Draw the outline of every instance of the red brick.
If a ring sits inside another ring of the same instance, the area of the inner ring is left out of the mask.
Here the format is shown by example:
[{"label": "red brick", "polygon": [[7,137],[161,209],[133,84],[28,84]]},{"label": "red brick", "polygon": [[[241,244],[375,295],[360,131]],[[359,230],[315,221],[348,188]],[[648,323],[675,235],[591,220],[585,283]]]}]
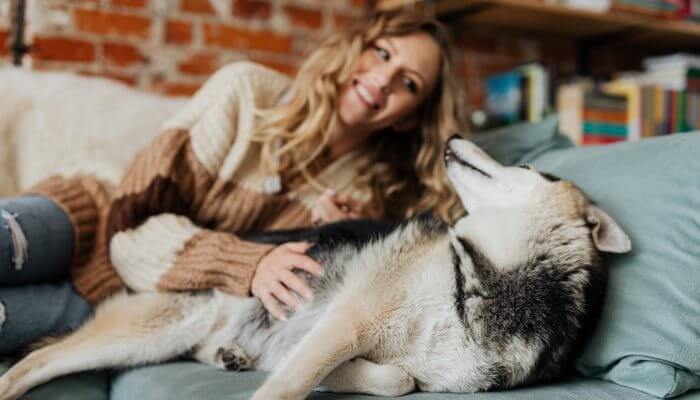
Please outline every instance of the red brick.
[{"label": "red brick", "polygon": [[576,56],[576,49],[573,42],[567,43],[563,41],[559,42],[549,41],[543,41],[540,45],[541,58],[545,60],[550,60],[554,62],[558,61],[575,60]]},{"label": "red brick", "polygon": [[180,21],[168,21],[166,25],[166,29],[165,38],[166,43],[177,44],[189,44],[192,40],[193,34],[193,30],[192,23],[188,22]]},{"label": "red brick", "polygon": [[213,55],[199,53],[201,54],[195,54],[190,56],[178,65],[178,69],[180,72],[194,75],[204,75],[208,76],[215,72],[218,69],[219,65],[218,59]]},{"label": "red brick", "polygon": [[274,52],[288,53],[292,51],[293,41],[292,37],[288,35],[281,35],[274,32],[265,30],[261,31],[253,31],[245,29],[231,27],[218,24],[204,24],[204,31],[205,41],[208,45],[233,49],[253,49],[264,50]]},{"label": "red brick", "polygon": [[117,43],[103,43],[102,47],[105,60],[109,63],[119,66],[129,66],[146,60],[145,59],[139,50],[135,47],[129,44]]},{"label": "red brick", "polygon": [[466,51],[477,53],[486,53],[488,54],[496,52],[496,41],[492,38],[488,38],[476,36],[472,34],[466,34],[463,36],[458,38],[456,42],[460,48]]},{"label": "red brick", "polygon": [[193,96],[202,84],[196,84],[177,82],[161,82],[155,84],[153,89],[159,92],[169,96]]},{"label": "red brick", "polygon": [[197,13],[214,14],[215,11],[211,4],[208,0],[182,0],[181,4],[181,8],[183,11]]},{"label": "red brick", "polygon": [[263,19],[268,19],[271,15],[271,5],[268,1],[254,0],[234,0],[233,16],[250,19],[254,18]]},{"label": "red brick", "polygon": [[132,15],[93,10],[77,9],[74,12],[75,22],[79,30],[86,32],[104,35],[112,34],[119,35],[132,36],[140,38],[147,38],[150,32],[151,22],[148,18]]},{"label": "red brick", "polygon": [[352,16],[344,14],[334,14],[333,16],[333,20],[334,28],[345,28],[349,26],[353,21],[354,19]]},{"label": "red brick", "polygon": [[260,59],[255,58],[251,58],[250,61],[264,65],[268,67],[276,70],[291,77],[295,76],[298,70],[297,66],[285,63],[281,63],[277,62]]},{"label": "red brick", "polygon": [[499,53],[503,56],[508,57],[519,63],[523,63],[535,59],[540,59],[540,50],[538,45],[533,43],[531,40],[521,40],[509,37],[504,37],[499,40]]},{"label": "red brick", "polygon": [[294,26],[303,26],[308,28],[317,29],[321,27],[323,15],[320,11],[294,6],[285,6],[284,10],[290,20]]},{"label": "red brick", "polygon": [[357,8],[366,8],[369,4],[371,0],[349,0],[350,5]]},{"label": "red brick", "polygon": [[476,81],[481,79],[481,75],[480,75],[476,61],[473,59],[469,59],[459,62],[457,68],[459,68],[460,74],[469,82]]},{"label": "red brick", "polygon": [[477,67],[481,78],[486,78],[492,75],[500,73],[505,72],[517,66],[520,63],[516,60],[511,60],[506,58],[495,61],[477,61]]},{"label": "red brick", "polygon": [[5,31],[0,31],[0,56],[3,56],[9,54],[9,32]]},{"label": "red brick", "polygon": [[111,0],[111,5],[134,7],[143,8],[147,6],[149,0]]},{"label": "red brick", "polygon": [[95,48],[93,43],[83,40],[55,37],[46,37],[36,36],[32,48],[32,55],[40,60],[55,61],[80,62],[89,62],[95,60]]},{"label": "red brick", "polygon": [[100,77],[118,81],[126,84],[130,86],[135,86],[137,82],[135,77],[130,75],[112,72],[108,72],[104,71],[103,72],[81,71],[77,71],[81,75],[95,77]]}]

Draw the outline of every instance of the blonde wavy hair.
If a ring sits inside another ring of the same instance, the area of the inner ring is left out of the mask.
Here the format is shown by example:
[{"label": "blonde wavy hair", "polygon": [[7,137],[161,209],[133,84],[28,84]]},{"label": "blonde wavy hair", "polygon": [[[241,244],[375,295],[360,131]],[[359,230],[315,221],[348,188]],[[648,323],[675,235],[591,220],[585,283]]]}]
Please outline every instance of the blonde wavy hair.
[{"label": "blonde wavy hair", "polygon": [[381,37],[401,36],[420,31],[428,33],[441,48],[441,69],[434,90],[419,107],[420,119],[416,132],[395,132],[390,128],[373,134],[366,146],[369,161],[356,179],[357,186],[371,188],[373,206],[383,211],[386,216],[394,218],[409,217],[418,213],[431,210],[450,222],[462,211],[457,197],[448,186],[442,161],[442,145],[453,133],[465,133],[465,105],[462,87],[454,72],[452,50],[445,27],[434,19],[417,12],[407,11],[385,11],[363,17],[347,29],[330,36],[315,49],[301,67],[291,87],[292,98],[282,106],[260,111],[255,140],[262,143],[261,160],[263,169],[270,172],[280,167],[272,160],[287,156],[309,181],[308,165],[321,154],[328,143],[330,128],[338,121],[336,112],[341,88],[349,80],[360,54]]}]

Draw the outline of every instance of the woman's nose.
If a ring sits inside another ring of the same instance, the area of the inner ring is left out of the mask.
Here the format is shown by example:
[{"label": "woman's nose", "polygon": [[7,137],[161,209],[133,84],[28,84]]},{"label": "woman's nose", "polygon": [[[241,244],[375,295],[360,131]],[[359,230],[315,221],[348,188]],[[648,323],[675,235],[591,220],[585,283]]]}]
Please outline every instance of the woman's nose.
[{"label": "woman's nose", "polygon": [[379,66],[372,72],[375,72],[371,75],[373,83],[385,93],[391,85],[391,83],[396,75],[397,71],[397,67],[387,63],[383,65]]}]

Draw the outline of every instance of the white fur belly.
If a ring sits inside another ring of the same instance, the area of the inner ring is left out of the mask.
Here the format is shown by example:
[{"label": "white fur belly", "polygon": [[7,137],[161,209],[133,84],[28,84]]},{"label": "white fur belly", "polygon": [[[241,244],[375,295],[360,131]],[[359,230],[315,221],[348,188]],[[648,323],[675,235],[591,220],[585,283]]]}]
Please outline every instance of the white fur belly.
[{"label": "white fur belly", "polygon": [[255,370],[271,371],[280,364],[284,358],[291,350],[312,328],[325,308],[325,304],[305,304],[285,321],[276,320],[268,315],[260,301],[256,298],[241,298],[218,293],[217,297],[220,304],[218,313],[223,318],[227,318],[226,325],[219,331],[225,331],[236,344],[240,346],[253,361]]}]

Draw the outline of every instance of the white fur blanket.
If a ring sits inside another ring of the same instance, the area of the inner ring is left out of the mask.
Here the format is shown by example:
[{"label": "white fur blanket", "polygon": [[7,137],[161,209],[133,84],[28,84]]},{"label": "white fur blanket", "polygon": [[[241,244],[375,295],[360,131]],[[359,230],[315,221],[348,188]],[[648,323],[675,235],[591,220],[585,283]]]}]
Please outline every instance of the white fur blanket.
[{"label": "white fur blanket", "polygon": [[125,168],[137,151],[147,145],[159,131],[162,124],[185,104],[186,99],[172,99],[136,90],[122,84],[102,79],[85,77],[64,73],[33,72],[14,68],[0,68],[0,197],[12,195],[53,174],[92,173],[114,184],[118,182]]}]

